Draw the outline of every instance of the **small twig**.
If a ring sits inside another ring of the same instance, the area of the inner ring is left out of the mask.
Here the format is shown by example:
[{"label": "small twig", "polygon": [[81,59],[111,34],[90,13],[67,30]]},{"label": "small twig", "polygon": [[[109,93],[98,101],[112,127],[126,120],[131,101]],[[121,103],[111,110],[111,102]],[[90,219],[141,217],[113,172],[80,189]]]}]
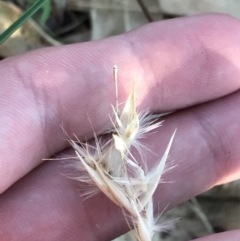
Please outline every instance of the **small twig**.
[{"label": "small twig", "polygon": [[77,19],[73,19],[73,22],[69,24],[66,26],[61,27],[61,29],[59,29],[55,31],[54,30],[54,35],[57,36],[66,34],[66,33],[71,31],[82,25],[88,18],[88,16],[86,15],[82,16],[81,18]]},{"label": "small twig", "polygon": [[144,0],[137,0],[138,3],[141,9],[148,21],[149,22],[153,22],[153,19],[149,11],[148,10],[148,9],[143,1]]}]

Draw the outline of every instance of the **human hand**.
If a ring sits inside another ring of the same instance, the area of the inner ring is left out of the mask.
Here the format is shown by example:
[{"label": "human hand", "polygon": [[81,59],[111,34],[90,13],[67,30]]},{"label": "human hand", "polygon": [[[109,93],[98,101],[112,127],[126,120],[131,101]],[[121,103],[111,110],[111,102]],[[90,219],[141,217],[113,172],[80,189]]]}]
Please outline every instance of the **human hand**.
[{"label": "human hand", "polygon": [[[240,23],[231,17],[220,15],[206,15],[169,20],[151,24],[126,34],[100,41],[43,49],[4,60],[0,64],[0,154],[0,193],[0,239],[4,241],[74,240],[111,240],[127,230],[126,224],[120,210],[103,195],[99,195],[87,200],[81,197],[78,183],[62,176],[67,170],[65,161],[49,161],[42,164],[42,159],[61,152],[61,156],[72,158],[74,152],[67,149],[69,145],[60,127],[61,123],[68,134],[74,133],[82,140],[91,138],[93,134],[91,124],[96,132],[105,131],[111,127],[109,116],[115,95],[112,73],[112,63],[117,63],[119,70],[119,102],[126,100],[134,77],[136,85],[137,101],[140,110],[149,109],[153,112],[178,111],[164,118],[164,126],[144,140],[156,154],[161,155],[174,129],[178,129],[171,151],[171,158],[177,166],[163,177],[173,183],[160,184],[155,197],[161,208],[172,207],[216,185],[237,179],[240,174],[240,124],[240,116],[239,112],[240,100],[239,88],[240,84]],[[240,240],[240,231],[233,231],[203,238],[198,241]],[[153,156],[148,162],[153,163],[157,156]]]}]

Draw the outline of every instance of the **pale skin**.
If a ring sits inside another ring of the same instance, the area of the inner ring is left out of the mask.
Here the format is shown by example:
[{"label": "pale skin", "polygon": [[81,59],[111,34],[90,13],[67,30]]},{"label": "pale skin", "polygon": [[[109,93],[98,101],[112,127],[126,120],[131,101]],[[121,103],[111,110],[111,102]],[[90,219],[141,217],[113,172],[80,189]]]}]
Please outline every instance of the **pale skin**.
[{"label": "pale skin", "polygon": [[[70,161],[50,161],[43,163],[42,159],[51,157],[58,152],[66,157],[74,155],[69,146],[61,127],[69,134],[75,133],[81,141],[93,137],[92,125],[95,132],[106,131],[112,126],[108,115],[112,110],[110,104],[115,104],[115,93],[112,70],[113,63],[118,64],[118,90],[119,102],[126,100],[134,77],[136,85],[137,101],[139,110],[148,109],[155,113],[178,110],[165,118],[164,126],[144,140],[158,156],[161,156],[173,131],[178,128],[171,150],[170,161],[178,166],[164,175],[165,179],[173,182],[160,185],[157,191],[155,201],[160,209],[173,207],[216,185],[231,181],[240,177],[240,51],[240,22],[228,16],[220,15],[206,15],[164,21],[151,24],[127,34],[100,41],[39,50],[20,56],[13,57],[0,62],[0,188],[0,239],[4,241],[34,240],[109,241],[128,230],[120,210],[102,194],[86,201],[81,196],[81,187],[74,181],[61,174],[67,170],[66,164]],[[240,231],[236,230],[201,238],[197,241],[236,241],[240,239]],[[147,159],[150,166],[156,161],[156,155]]]}]

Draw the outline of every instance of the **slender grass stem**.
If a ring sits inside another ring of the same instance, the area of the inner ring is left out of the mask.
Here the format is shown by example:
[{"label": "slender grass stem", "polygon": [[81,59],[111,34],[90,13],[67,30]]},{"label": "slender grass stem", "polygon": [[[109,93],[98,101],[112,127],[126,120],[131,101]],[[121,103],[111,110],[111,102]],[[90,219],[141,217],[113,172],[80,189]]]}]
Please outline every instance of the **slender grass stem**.
[{"label": "slender grass stem", "polygon": [[149,22],[153,22],[153,19],[147,7],[143,1],[144,0],[137,0],[138,3],[141,9],[148,21]]},{"label": "slender grass stem", "polygon": [[7,40],[15,31],[19,28],[30,18],[49,0],[38,0],[35,4],[28,9],[21,17],[17,20],[7,29],[0,35],[0,44],[1,44]]}]

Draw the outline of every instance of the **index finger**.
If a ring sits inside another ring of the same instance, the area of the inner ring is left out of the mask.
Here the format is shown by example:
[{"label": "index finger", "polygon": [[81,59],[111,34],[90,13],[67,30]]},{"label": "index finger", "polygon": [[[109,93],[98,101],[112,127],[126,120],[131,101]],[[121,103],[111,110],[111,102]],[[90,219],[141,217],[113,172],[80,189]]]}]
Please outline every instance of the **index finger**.
[{"label": "index finger", "polygon": [[112,111],[111,106],[115,101],[115,94],[112,72],[112,66],[115,62],[119,67],[119,102],[125,101],[131,87],[133,78],[135,82],[139,108],[143,110],[147,108],[153,112],[169,111],[187,107],[221,97],[237,90],[240,85],[240,51],[239,47],[240,35],[240,25],[238,21],[230,17],[222,15],[207,15],[182,18],[154,23],[141,28],[132,32],[104,40],[61,47],[49,48],[36,51],[20,56],[2,61],[0,67],[1,84],[0,93],[0,151],[1,155],[0,164],[1,173],[0,182],[0,192],[2,192],[40,163],[42,159],[50,156],[64,149],[68,145],[59,126],[61,123],[68,134],[75,133],[81,140],[91,138],[93,134],[93,128],[97,132],[105,131],[112,126],[108,115]]}]

